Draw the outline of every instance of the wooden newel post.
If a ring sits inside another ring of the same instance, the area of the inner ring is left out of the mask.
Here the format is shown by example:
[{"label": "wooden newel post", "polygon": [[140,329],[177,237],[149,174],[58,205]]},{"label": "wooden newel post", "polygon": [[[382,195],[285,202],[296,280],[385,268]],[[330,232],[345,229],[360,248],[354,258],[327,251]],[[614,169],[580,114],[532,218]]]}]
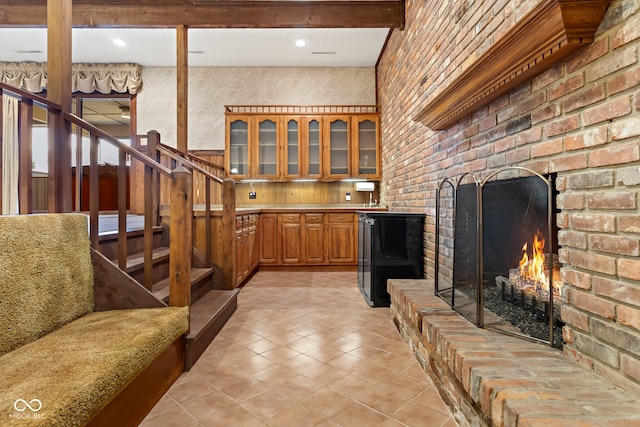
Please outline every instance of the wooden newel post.
[{"label": "wooden newel post", "polygon": [[224,285],[225,289],[234,289],[236,285],[235,282],[236,278],[235,269],[236,264],[235,255],[235,243],[236,223],[235,219],[236,215],[236,182],[230,178],[226,178],[223,183],[223,207],[222,230],[223,264],[222,268],[224,277]]},{"label": "wooden newel post", "polygon": [[170,283],[169,306],[190,306],[191,294],[191,264],[193,241],[193,227],[192,173],[185,168],[180,166],[172,172],[171,189],[170,234],[170,263],[169,267]]}]

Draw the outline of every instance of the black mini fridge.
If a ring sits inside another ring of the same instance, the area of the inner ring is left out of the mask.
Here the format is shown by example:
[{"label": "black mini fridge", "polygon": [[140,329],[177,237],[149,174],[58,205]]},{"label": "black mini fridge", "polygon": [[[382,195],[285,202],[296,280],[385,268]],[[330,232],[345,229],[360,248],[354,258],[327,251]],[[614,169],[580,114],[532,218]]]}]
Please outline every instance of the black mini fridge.
[{"label": "black mini fridge", "polygon": [[384,212],[360,211],[359,215],[358,232],[358,285],[366,301],[373,307],[390,307],[390,297],[387,291],[387,279],[394,278],[423,278],[423,234],[425,214]]}]

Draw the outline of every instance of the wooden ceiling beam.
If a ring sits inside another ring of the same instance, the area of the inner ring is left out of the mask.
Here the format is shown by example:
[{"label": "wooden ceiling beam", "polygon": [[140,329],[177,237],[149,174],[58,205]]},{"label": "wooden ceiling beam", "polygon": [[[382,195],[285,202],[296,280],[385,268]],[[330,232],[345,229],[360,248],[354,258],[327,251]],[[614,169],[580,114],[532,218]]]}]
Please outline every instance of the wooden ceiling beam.
[{"label": "wooden ceiling beam", "polygon": [[[293,0],[255,1],[232,0],[210,1],[184,1],[176,0],[165,2],[138,0],[96,2],[92,0],[73,0],[73,27],[131,27],[142,28],[187,26],[193,28],[404,28],[404,0],[333,0],[297,1]],[[46,26],[46,0],[0,0],[0,27],[31,27]]]}]

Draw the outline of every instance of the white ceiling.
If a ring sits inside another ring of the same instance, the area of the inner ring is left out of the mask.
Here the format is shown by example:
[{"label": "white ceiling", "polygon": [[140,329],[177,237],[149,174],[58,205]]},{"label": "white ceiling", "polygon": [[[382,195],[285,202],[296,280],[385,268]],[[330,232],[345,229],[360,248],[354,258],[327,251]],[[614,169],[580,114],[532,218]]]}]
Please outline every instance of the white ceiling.
[{"label": "white ceiling", "polygon": [[[324,66],[328,67],[375,66],[389,30],[385,28],[368,29],[356,28],[313,29],[301,28],[297,29],[190,29],[188,37],[189,47],[189,66]],[[170,29],[74,28],[72,35],[72,62],[131,62],[146,66],[176,66],[176,30]],[[47,38],[45,28],[0,28],[0,61],[27,61],[46,62]],[[309,41],[306,47],[296,47],[295,41],[301,38]],[[114,44],[113,39],[120,39],[127,44],[122,47]]]}]

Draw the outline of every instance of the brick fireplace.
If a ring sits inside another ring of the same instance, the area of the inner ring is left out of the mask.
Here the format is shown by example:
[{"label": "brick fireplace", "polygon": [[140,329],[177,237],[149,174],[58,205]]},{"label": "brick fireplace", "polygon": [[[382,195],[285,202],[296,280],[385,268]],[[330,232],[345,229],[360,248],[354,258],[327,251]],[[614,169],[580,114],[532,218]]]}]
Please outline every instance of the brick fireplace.
[{"label": "brick fireplace", "polygon": [[395,210],[426,212],[425,243],[425,279],[433,281],[434,270],[436,190],[442,179],[470,172],[484,178],[496,170],[511,165],[522,166],[543,174],[555,174],[559,258],[565,290],[562,311],[564,345],[562,356],[635,397],[640,394],[640,0],[613,0],[596,33],[593,43],[443,130],[434,131],[415,119],[425,103],[445,85],[542,0],[456,0],[447,2],[406,0],[406,29],[392,33],[377,67],[378,95],[382,113],[383,180],[381,186],[381,200]]}]

